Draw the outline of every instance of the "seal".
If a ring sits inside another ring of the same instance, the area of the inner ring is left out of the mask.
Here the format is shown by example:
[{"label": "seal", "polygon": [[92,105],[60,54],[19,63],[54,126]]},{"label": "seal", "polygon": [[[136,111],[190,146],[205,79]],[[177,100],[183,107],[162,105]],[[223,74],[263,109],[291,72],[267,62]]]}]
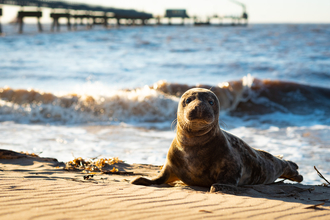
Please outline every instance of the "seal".
[{"label": "seal", "polygon": [[273,182],[278,178],[283,178],[298,182],[302,182],[303,178],[297,171],[298,167],[296,163],[274,156],[267,152],[255,149],[251,147],[242,140],[234,135],[220,128],[219,121],[220,104],[216,95],[210,90],[199,88],[194,88],[185,92],[182,96],[179,103],[177,114],[177,120],[176,135],[171,145],[167,155],[166,162],[157,178],[151,179],[140,177],[132,181],[132,184],[150,186],[148,185],[170,183],[179,179],[188,185],[207,187],[211,187],[211,192],[219,191],[243,185],[264,184],[268,184]]}]

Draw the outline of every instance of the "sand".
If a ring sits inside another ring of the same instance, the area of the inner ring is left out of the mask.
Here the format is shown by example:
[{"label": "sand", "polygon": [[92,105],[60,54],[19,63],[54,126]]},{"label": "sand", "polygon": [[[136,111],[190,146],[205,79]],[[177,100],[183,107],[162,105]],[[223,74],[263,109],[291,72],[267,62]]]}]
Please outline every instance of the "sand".
[{"label": "sand", "polygon": [[64,164],[52,158],[39,158],[0,149],[0,219],[127,219],[236,219],[330,219],[330,187],[283,183],[264,185],[240,187],[236,192],[209,193],[207,188],[189,186],[179,183],[174,186],[163,185],[146,187],[133,185],[128,182],[141,174],[151,177],[157,175],[160,167],[149,165],[135,164],[131,165],[122,163],[116,165],[119,171],[134,173],[129,175],[105,174],[99,173],[88,179],[83,178],[88,175],[79,171],[68,171],[63,169]]}]

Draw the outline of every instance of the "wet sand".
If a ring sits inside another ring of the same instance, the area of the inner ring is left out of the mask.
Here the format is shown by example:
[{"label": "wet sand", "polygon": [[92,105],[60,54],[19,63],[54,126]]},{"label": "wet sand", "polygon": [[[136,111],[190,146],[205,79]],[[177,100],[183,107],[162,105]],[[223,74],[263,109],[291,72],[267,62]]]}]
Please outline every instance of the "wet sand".
[{"label": "wet sand", "polygon": [[0,150],[0,187],[1,191],[0,202],[1,206],[0,213],[0,219],[127,219],[199,219],[203,218],[216,219],[316,219],[330,219],[330,187],[282,183],[277,184],[239,187],[237,192],[217,193],[209,193],[207,188],[186,186],[180,183],[173,186],[166,185],[149,187],[132,185],[129,182],[141,174],[150,177],[156,176],[159,171],[159,166],[135,164],[131,165],[122,163],[116,165],[120,174],[107,174],[98,172],[86,179],[87,174],[80,171],[68,171],[62,168],[66,165],[54,159],[34,157],[10,151]]}]

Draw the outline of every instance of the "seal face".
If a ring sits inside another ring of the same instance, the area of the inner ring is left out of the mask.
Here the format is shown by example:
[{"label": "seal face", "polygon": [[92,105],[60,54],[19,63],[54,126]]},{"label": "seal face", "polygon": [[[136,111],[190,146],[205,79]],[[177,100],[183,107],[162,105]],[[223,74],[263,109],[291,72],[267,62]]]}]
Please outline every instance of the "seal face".
[{"label": "seal face", "polygon": [[[218,122],[220,105],[218,100],[214,93],[208,90],[204,89],[197,88],[192,91],[184,93],[181,98],[178,108],[177,116],[177,138],[185,138],[186,140],[181,140],[180,143],[182,142],[183,146],[188,144],[188,142],[191,142],[190,138],[195,137],[200,137],[206,134],[216,126],[218,126]],[[199,138],[192,140],[200,142]]]},{"label": "seal face", "polygon": [[178,117],[178,123],[180,123],[180,126],[190,131],[199,131],[204,129],[208,127],[218,118],[220,105],[218,101],[216,96],[211,92],[205,91],[205,89],[196,89],[196,91],[190,93],[186,93],[182,96],[180,106],[179,104],[178,113],[181,117]]},{"label": "seal face", "polygon": [[180,100],[177,113],[177,133],[170,147],[165,164],[159,176],[152,180],[140,177],[131,182],[132,184],[143,185],[147,185],[169,183],[177,180],[181,180],[188,185],[211,187],[211,191],[216,191],[240,185],[263,184],[273,183],[278,178],[285,178],[294,181],[300,182],[304,179],[297,171],[298,167],[294,162],[283,160],[266,152],[252,148],[239,138],[221,129],[219,125],[219,121],[220,104],[216,95],[210,90],[199,88],[195,88],[187,91],[183,94]]}]

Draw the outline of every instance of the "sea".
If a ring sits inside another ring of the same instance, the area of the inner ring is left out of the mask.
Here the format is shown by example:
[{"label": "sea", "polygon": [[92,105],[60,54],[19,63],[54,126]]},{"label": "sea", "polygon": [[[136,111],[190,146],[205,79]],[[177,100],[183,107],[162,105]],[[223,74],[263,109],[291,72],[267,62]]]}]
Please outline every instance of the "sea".
[{"label": "sea", "polygon": [[330,179],[330,24],[250,24],[246,27],[192,26],[127,26],[106,28],[96,27],[88,30],[80,26],[77,31],[68,31],[62,26],[60,32],[50,32],[50,27],[45,26],[43,33],[38,33],[36,24],[25,24],[23,34],[18,34],[18,26],[5,24],[0,39],[0,148],[37,154],[44,157],[52,157],[64,162],[80,157],[88,159],[118,157],[128,163],[136,163],[160,165],[164,164],[170,144],[175,135],[175,123],[177,107],[181,96],[188,88],[199,87],[211,89],[219,98],[221,107],[220,127],[236,135],[255,148],[264,150],[297,163],[305,184],[320,184],[324,183],[315,170],[314,165],[326,178]]}]

